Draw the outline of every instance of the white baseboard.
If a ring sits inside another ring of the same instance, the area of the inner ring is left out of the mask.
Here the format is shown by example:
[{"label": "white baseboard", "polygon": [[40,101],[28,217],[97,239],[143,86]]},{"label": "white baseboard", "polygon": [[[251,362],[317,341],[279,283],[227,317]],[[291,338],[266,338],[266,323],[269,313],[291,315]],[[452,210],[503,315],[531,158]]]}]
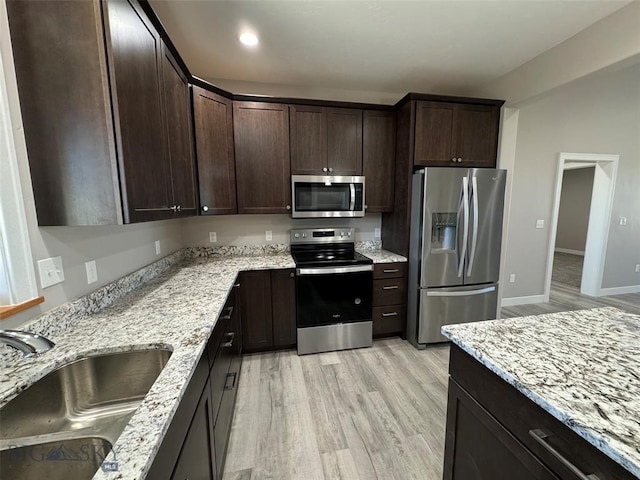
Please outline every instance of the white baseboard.
[{"label": "white baseboard", "polygon": [[598,296],[618,295],[623,294],[640,293],[640,285],[634,285],[630,286],[621,287],[605,288],[600,288]]},{"label": "white baseboard", "polygon": [[554,250],[556,252],[570,254],[574,255],[583,256],[585,255],[585,252],[576,250],[561,248],[556,247]]},{"label": "white baseboard", "polygon": [[530,296],[514,297],[507,298],[503,298],[501,302],[501,307],[506,307],[519,305],[539,303],[543,303],[546,301],[544,295],[534,295]]}]

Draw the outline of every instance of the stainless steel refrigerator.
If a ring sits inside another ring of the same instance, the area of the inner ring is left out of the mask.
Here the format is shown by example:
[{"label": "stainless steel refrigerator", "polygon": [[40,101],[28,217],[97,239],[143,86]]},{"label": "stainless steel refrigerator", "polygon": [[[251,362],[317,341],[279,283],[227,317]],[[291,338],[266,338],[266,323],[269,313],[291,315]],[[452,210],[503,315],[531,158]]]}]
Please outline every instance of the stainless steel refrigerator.
[{"label": "stainless steel refrigerator", "polygon": [[409,284],[407,337],[417,348],[423,348],[426,344],[447,341],[440,333],[440,327],[446,324],[470,322],[496,318],[505,183],[506,171],[494,169],[426,168],[415,172],[413,177],[409,263]]}]

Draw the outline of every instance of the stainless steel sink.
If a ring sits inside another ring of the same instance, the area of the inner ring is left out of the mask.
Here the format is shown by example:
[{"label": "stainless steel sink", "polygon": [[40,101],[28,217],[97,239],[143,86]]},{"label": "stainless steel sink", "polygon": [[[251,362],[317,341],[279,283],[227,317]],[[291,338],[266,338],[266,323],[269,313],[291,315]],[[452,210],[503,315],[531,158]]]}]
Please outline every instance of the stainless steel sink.
[{"label": "stainless steel sink", "polygon": [[[60,367],[33,384],[0,409],[0,443],[2,470],[1,478],[5,480],[5,472],[19,471],[23,468],[46,473],[50,469],[66,471],[62,465],[73,461],[37,461],[33,459],[20,461],[21,452],[33,453],[34,448],[43,449],[44,444],[54,449],[61,444],[65,446],[96,445],[100,448],[111,448],[169,359],[171,352],[165,349],[141,350],[88,357]],[[70,467],[73,475],[67,471],[62,478],[91,478],[101,463],[83,461],[74,463],[75,467]],[[41,473],[32,478],[57,478],[54,474]],[[31,478],[19,473],[16,478]]]},{"label": "stainless steel sink", "polygon": [[32,480],[91,479],[95,473],[111,450],[112,446],[106,439],[91,437],[89,438],[79,438],[20,447],[8,449],[0,451],[0,479],[5,480]]}]

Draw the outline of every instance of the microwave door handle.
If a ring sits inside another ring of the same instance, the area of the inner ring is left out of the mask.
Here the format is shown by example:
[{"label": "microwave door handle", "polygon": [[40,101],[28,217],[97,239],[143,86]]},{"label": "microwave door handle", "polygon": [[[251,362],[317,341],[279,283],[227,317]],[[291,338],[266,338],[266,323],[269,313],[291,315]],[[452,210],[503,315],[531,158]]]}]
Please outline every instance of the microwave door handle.
[{"label": "microwave door handle", "polygon": [[354,211],[355,206],[356,192],[355,186],[354,182],[349,184],[350,190],[350,200],[349,211]]}]

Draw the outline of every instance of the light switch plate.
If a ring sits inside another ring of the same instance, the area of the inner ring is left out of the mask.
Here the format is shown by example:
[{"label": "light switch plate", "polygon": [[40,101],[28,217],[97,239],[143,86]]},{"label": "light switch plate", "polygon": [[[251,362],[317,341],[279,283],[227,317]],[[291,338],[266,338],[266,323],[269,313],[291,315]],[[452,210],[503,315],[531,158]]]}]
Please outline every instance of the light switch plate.
[{"label": "light switch plate", "polygon": [[37,261],[40,278],[41,287],[46,288],[61,282],[65,280],[62,260],[62,256],[58,256]]},{"label": "light switch plate", "polygon": [[155,249],[156,255],[160,255],[161,251],[160,241],[158,240],[156,240],[155,243]]},{"label": "light switch plate", "polygon": [[619,218],[619,224],[620,226],[624,226],[627,225],[627,217],[622,216],[620,217]]},{"label": "light switch plate", "polygon": [[85,266],[87,278],[87,284],[91,284],[96,282],[98,280],[97,273],[97,268],[95,260],[91,260],[93,261],[85,262]]},{"label": "light switch plate", "polygon": [[271,230],[267,230],[265,233],[266,242],[267,241],[272,241],[272,232]]},{"label": "light switch plate", "polygon": [[542,219],[538,219],[536,222],[536,229],[540,229],[544,228],[544,220]]},{"label": "light switch plate", "polygon": [[510,273],[509,279],[509,283],[515,283],[516,277],[516,276],[513,272],[511,275]]},{"label": "light switch plate", "polygon": [[217,241],[217,233],[215,232],[209,232],[209,242],[212,243],[216,243]]},{"label": "light switch plate", "polygon": [[381,231],[380,228],[376,228],[378,227],[374,228],[374,238],[376,239],[380,239],[381,235]]}]

